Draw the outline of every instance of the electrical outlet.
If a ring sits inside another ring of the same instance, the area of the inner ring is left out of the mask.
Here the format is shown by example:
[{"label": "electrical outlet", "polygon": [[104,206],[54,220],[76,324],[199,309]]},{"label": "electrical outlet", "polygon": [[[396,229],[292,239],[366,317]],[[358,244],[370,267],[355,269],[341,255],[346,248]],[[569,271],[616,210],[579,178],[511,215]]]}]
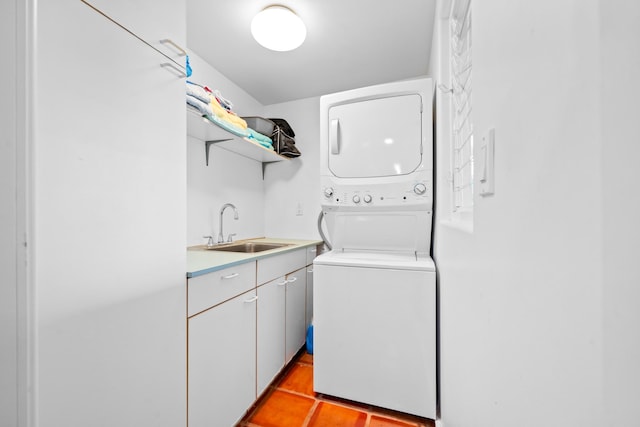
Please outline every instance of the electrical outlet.
[{"label": "electrical outlet", "polygon": [[299,202],[297,203],[296,212],[296,216],[303,216],[303,207],[301,203]]}]

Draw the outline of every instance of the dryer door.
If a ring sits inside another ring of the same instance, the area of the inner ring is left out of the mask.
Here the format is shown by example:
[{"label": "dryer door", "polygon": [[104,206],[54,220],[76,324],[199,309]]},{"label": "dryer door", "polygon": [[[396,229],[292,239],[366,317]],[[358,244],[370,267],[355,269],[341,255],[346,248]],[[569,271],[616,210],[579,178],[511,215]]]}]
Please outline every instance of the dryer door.
[{"label": "dryer door", "polygon": [[328,149],[329,169],[336,177],[351,178],[383,177],[409,174],[416,170],[422,162],[422,98],[417,93],[398,96],[372,99],[332,106],[329,110],[328,130],[329,140]]}]

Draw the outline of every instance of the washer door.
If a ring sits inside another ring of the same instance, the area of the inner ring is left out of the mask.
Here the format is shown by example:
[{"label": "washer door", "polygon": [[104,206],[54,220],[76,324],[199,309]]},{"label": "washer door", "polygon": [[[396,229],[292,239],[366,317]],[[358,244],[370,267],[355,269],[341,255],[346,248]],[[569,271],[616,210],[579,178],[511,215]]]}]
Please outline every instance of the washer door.
[{"label": "washer door", "polygon": [[406,175],[416,170],[422,162],[422,98],[418,93],[381,98],[371,99],[333,106],[329,108],[328,132],[329,138],[328,157],[329,168],[335,176],[345,178],[361,178]]},{"label": "washer door", "polygon": [[314,391],[321,393],[435,419],[436,399],[436,337],[435,272],[322,265],[314,265]]}]

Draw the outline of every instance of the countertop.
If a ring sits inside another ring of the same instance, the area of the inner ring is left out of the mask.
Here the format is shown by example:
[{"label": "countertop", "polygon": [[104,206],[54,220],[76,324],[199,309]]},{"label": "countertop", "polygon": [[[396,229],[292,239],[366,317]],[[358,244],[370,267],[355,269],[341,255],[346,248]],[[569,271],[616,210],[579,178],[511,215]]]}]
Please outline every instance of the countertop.
[{"label": "countertop", "polygon": [[212,272],[236,265],[292,251],[311,246],[315,246],[324,243],[320,240],[305,240],[274,238],[257,238],[234,241],[234,243],[252,242],[261,243],[274,243],[287,244],[287,246],[260,252],[252,253],[246,253],[219,251],[207,249],[206,245],[195,246],[187,248],[187,278],[195,277]]}]

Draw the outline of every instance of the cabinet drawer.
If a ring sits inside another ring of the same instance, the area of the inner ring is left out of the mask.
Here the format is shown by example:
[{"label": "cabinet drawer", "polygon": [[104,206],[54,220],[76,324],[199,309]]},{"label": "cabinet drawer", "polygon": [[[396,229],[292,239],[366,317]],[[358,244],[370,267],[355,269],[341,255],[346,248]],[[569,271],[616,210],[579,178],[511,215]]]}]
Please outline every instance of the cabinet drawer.
[{"label": "cabinet drawer", "polygon": [[298,269],[306,265],[306,247],[298,250],[280,255],[273,256],[268,258],[258,260],[257,271],[257,284],[262,284],[281,276],[285,275]]},{"label": "cabinet drawer", "polygon": [[316,256],[319,255],[317,246],[311,246],[306,248],[306,265],[311,265]]},{"label": "cabinet drawer", "polygon": [[188,317],[193,315],[242,293],[255,287],[256,271],[256,265],[254,261],[246,263],[193,278],[188,279],[187,289],[188,295]]}]

